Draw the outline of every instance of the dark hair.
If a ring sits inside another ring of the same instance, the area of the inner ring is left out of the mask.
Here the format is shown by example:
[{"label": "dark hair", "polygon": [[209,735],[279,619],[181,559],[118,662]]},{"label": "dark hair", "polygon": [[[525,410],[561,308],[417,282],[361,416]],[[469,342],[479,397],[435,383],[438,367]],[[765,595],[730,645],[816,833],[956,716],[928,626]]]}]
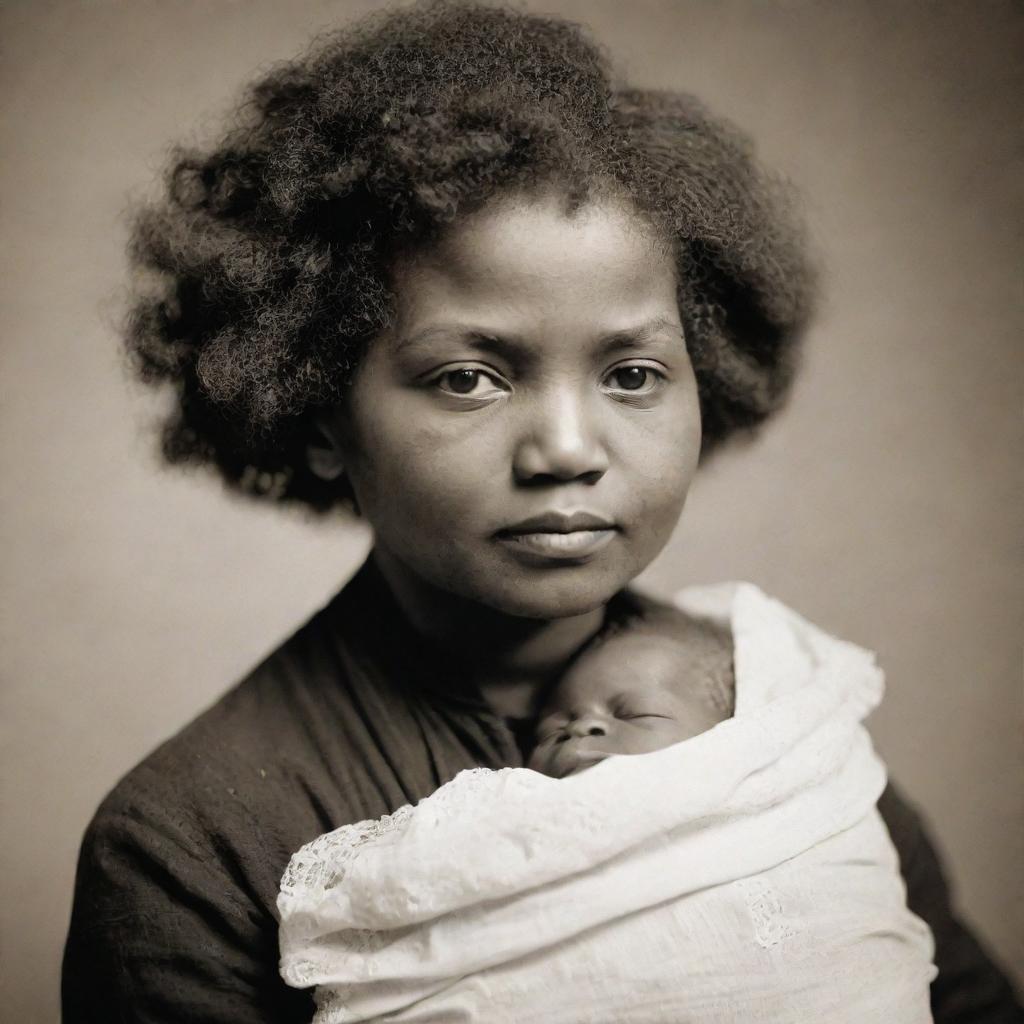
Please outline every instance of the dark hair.
[{"label": "dark hair", "polygon": [[381,14],[324,38],[305,56],[281,65],[250,87],[227,137],[207,151],[176,151],[167,178],[166,198],[138,212],[131,249],[137,284],[126,331],[129,350],[143,380],[174,385],[177,402],[163,433],[163,452],[170,462],[197,462],[215,467],[229,484],[245,492],[326,510],[344,497],[337,485],[322,482],[306,467],[305,452],[315,412],[340,401],[367,344],[387,323],[392,310],[388,271],[398,253],[427,244],[445,224],[502,191],[557,185],[577,205],[596,190],[611,188],[624,195],[671,242],[679,265],[680,309],[698,381],[706,452],[731,435],[754,427],[782,403],[792,376],[795,348],[809,313],[812,277],[783,190],[754,164],[747,141],[687,95],[616,87],[602,53],[575,23],[470,3],[441,1]]}]

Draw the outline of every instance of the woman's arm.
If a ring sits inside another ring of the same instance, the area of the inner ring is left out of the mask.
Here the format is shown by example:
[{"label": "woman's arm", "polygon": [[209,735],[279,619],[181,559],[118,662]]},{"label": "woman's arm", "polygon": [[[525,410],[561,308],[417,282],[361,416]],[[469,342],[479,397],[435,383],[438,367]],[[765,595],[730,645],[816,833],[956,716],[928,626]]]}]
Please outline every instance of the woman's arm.
[{"label": "woman's arm", "polygon": [[249,894],[243,870],[231,864],[230,850],[218,850],[215,843],[198,841],[191,828],[150,805],[101,810],[85,835],[79,862],[72,919],[63,961],[63,1024],[173,1024],[289,1024],[310,1021],[314,1009],[308,993],[286,988],[277,976],[277,925]]},{"label": "woman's arm", "polygon": [[928,924],[934,936],[936,949],[935,960],[939,974],[931,986],[932,1010],[936,1024],[1022,1024],[1024,1012],[1009,981],[975,937],[957,917],[952,905],[951,892],[936,849],[919,814],[890,782],[877,804],[899,856],[910,909]]}]

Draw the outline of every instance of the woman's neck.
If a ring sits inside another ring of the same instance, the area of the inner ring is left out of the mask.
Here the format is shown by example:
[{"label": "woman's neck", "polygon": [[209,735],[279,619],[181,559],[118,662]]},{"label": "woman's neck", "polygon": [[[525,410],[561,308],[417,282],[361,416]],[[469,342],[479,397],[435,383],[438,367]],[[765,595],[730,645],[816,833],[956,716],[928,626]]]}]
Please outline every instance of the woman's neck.
[{"label": "woman's neck", "polygon": [[545,687],[558,676],[574,654],[601,629],[606,612],[603,606],[581,615],[549,620],[531,619],[505,614],[468,599],[445,592],[409,573],[385,553],[378,550],[372,555],[395,600],[415,630],[468,668],[469,678],[493,711],[504,716],[520,718],[533,716]]}]

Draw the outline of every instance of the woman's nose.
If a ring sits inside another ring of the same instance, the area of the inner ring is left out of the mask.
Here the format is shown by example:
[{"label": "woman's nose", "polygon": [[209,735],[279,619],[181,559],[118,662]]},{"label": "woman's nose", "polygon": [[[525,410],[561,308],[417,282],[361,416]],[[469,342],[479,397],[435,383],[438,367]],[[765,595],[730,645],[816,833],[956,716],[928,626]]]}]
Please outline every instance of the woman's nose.
[{"label": "woman's nose", "polygon": [[596,411],[590,407],[587,396],[575,394],[573,389],[566,388],[548,394],[527,409],[521,438],[515,450],[513,468],[517,480],[526,483],[579,480],[595,484],[608,469],[609,462]]}]

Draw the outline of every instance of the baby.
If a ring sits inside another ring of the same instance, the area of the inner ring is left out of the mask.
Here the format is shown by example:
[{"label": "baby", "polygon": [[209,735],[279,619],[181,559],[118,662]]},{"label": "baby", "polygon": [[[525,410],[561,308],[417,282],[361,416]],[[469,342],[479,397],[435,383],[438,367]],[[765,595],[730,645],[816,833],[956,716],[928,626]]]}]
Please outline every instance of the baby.
[{"label": "baby", "polygon": [[733,689],[728,658],[728,634],[712,624],[690,619],[671,609],[657,609],[614,626],[581,654],[549,698],[541,714],[528,767],[558,779],[575,774],[614,754],[641,754],[661,749],[705,732],[733,715]]},{"label": "baby", "polygon": [[344,826],[309,843],[291,859],[280,893],[282,975],[294,987],[316,986],[317,1024],[379,1020],[415,1022],[469,1020],[523,1024],[655,1024],[685,1020],[707,1024],[799,1024],[810,1021],[928,1024],[932,942],[927,927],[907,910],[896,854],[875,806],[886,776],[861,722],[881,698],[883,679],[871,653],[829,636],[749,584],[687,590],[680,598],[689,616],[658,611],[614,626],[579,656],[543,709],[528,769],[465,770],[426,799],[386,817]]}]

